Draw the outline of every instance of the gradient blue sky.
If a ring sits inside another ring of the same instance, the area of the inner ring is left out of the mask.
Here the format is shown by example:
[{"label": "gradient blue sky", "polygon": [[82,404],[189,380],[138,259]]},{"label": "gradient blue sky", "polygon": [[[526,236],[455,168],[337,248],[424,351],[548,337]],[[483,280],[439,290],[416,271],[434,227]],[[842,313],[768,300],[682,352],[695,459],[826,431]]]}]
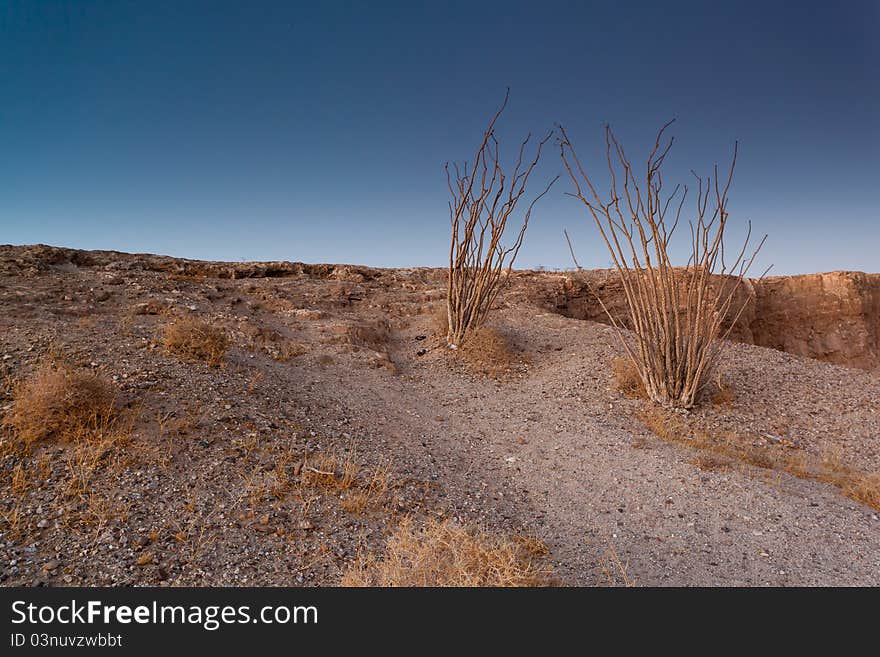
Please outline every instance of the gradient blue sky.
[{"label": "gradient blue sky", "polygon": [[[732,223],[751,219],[756,231],[770,233],[761,262],[780,274],[846,269],[880,271],[880,126],[880,2],[867,2],[442,2],[368,3],[92,1],[2,0],[0,4],[0,243],[46,243],[81,248],[163,253],[192,258],[361,263],[380,266],[443,265],[447,256],[448,222],[444,161],[470,158],[486,122],[509,84],[512,98],[498,131],[510,151],[527,130],[538,133],[561,121],[588,167],[602,173],[602,123],[611,122],[633,159],[641,162],[659,125],[674,116],[676,141],[665,178],[669,183],[728,160],[735,140],[740,141],[740,158],[731,197]],[[518,266],[570,267],[562,230],[568,227],[585,267],[608,266],[608,256],[584,210],[562,193],[571,187],[564,178],[537,207]],[[551,149],[534,178],[535,187],[563,170],[556,149]]]}]

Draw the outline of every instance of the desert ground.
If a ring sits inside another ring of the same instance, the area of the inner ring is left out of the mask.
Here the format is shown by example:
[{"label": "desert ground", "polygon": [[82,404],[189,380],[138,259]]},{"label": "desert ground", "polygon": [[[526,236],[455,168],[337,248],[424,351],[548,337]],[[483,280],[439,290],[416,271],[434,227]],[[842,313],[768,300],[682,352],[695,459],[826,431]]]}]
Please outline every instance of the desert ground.
[{"label": "desert ground", "polygon": [[[0,497],[0,578],[4,585],[339,585],[361,564],[384,560],[389,539],[402,524],[468,527],[516,546],[553,583],[568,585],[880,585],[880,276],[850,272],[772,279],[748,286],[753,300],[724,352],[715,390],[689,414],[661,411],[628,386],[620,341],[587,291],[596,289],[614,306],[614,277],[608,272],[515,271],[498,299],[488,327],[469,349],[450,351],[439,334],[438,315],[445,306],[445,270],[269,263],[217,263],[39,246],[0,246],[0,411],[3,415]],[[77,437],[61,429],[21,443],[39,371],[94,377],[113,391],[114,419]],[[173,327],[183,333],[207,326],[223,335],[215,354],[175,347]]]}]

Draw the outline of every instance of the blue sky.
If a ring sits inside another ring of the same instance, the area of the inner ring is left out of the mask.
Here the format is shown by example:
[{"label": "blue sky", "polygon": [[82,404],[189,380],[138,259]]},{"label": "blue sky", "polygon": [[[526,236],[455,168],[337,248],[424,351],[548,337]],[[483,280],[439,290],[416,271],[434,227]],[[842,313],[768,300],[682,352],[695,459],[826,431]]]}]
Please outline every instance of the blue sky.
[{"label": "blue sky", "polygon": [[[773,264],[777,274],[846,269],[880,271],[880,212],[875,198],[880,178],[880,3],[797,3],[624,2],[382,3],[39,1],[3,0],[0,14],[0,243],[40,243],[229,260],[294,260],[394,266],[443,265],[447,256],[448,222],[444,161],[470,158],[488,118],[511,86],[511,102],[498,127],[508,153],[527,131],[542,133],[561,121],[586,164],[602,181],[603,123],[610,122],[635,161],[642,162],[660,125],[674,116],[676,141],[665,178],[669,184],[728,161],[736,139],[741,153],[731,196],[731,222],[770,235],[759,265]],[[562,230],[568,228],[585,267],[609,265],[593,221],[565,193],[571,186],[564,178],[536,208],[519,266],[570,267]],[[535,189],[563,170],[556,149],[550,149],[533,179]]]}]

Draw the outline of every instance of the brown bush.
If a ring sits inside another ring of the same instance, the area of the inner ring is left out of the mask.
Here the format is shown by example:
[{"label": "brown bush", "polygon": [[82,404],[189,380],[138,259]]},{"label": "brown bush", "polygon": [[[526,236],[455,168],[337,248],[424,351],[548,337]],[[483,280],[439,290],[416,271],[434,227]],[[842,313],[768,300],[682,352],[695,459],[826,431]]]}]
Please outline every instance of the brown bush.
[{"label": "brown bush", "polygon": [[206,362],[210,366],[217,366],[228,349],[229,339],[224,330],[201,321],[193,319],[180,319],[166,326],[165,333],[165,345],[168,351],[182,357]]},{"label": "brown bush", "polygon": [[12,406],[3,421],[4,426],[11,428],[16,438],[28,446],[42,440],[70,441],[96,434],[106,433],[117,419],[116,390],[109,381],[93,373],[78,371],[62,363],[50,362],[42,365],[28,377],[17,384],[14,389]]},{"label": "brown bush", "polygon": [[487,376],[498,378],[513,371],[516,366],[524,361],[517,352],[506,335],[497,328],[490,326],[482,326],[472,332],[468,340],[457,352],[461,358],[477,371]]},{"label": "brown bush", "polygon": [[629,397],[646,399],[647,395],[644,384],[638,371],[632,361],[626,358],[617,357],[612,362],[612,370],[616,385],[618,389]]},{"label": "brown bush", "polygon": [[384,557],[379,561],[371,555],[361,556],[342,579],[342,586],[373,587],[421,587],[448,586],[452,587],[545,586],[553,583],[549,570],[536,566],[534,551],[520,542],[465,528],[450,521],[432,520],[423,525],[417,525],[408,519],[403,521],[388,541]]}]

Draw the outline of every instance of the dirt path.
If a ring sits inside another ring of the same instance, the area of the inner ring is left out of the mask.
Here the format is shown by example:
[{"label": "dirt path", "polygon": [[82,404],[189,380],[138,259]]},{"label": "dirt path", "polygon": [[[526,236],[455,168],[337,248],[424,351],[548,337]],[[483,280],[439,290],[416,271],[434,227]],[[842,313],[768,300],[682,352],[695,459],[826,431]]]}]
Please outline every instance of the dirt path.
[{"label": "dirt path", "polygon": [[[704,471],[689,462],[689,451],[661,442],[627,414],[634,404],[609,388],[609,353],[615,352],[615,336],[608,327],[536,312],[525,322],[518,308],[517,323],[529,327],[516,331],[520,343],[544,345],[524,378],[496,383],[441,362],[445,355],[436,352],[417,359],[415,337],[428,328],[418,323],[401,335],[396,356],[402,372],[394,377],[372,371],[375,381],[361,372],[325,372],[322,394],[335,395],[363,425],[411,455],[411,464],[442,480],[458,499],[457,506],[464,518],[497,520],[499,514],[513,520],[513,525],[529,526],[546,539],[566,581],[584,586],[604,582],[610,546],[627,566],[628,576],[643,585],[880,585],[880,521],[876,512],[845,497],[828,485],[747,466],[721,472]],[[739,362],[768,360],[766,350],[734,344],[728,359]],[[809,368],[817,386],[839,374],[839,368],[799,359],[799,366]],[[876,377],[858,372],[867,393],[880,393]]]}]

